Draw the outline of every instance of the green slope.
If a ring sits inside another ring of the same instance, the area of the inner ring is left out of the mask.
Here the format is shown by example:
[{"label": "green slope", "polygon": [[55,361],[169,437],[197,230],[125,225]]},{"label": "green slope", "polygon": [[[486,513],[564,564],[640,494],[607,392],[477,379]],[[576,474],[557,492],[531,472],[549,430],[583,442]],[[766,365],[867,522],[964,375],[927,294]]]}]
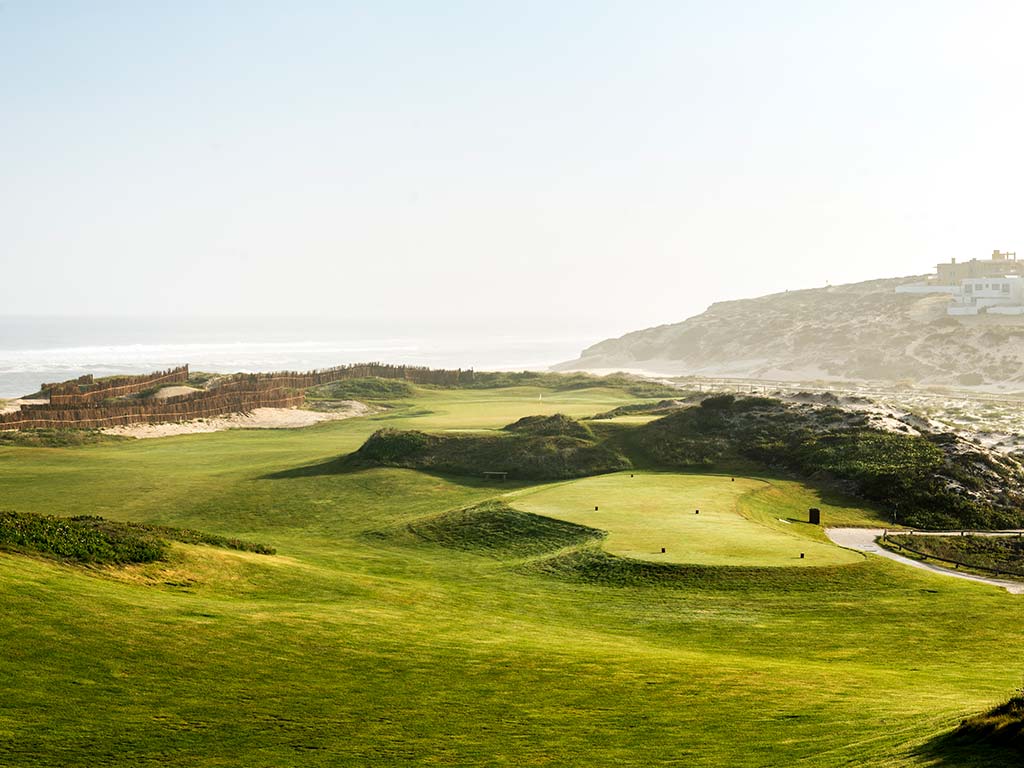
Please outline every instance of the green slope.
[{"label": "green slope", "polygon": [[[644,578],[597,578],[600,571],[628,561],[602,552],[598,541],[555,534],[525,561],[516,536],[490,548],[476,525],[454,525],[444,516],[518,489],[391,468],[270,479],[286,469],[319,464],[356,449],[378,427],[491,430],[537,412],[587,415],[630,401],[614,390],[544,391],[521,389],[425,393],[400,410],[300,431],[237,432],[68,448],[0,448],[0,491],[4,508],[46,514],[98,514],[107,518],[186,527],[274,545],[276,556],[175,544],[170,562],[87,568],[0,552],[0,681],[0,764],[7,766],[387,766],[391,765],[992,766],[1017,764],[991,746],[963,748],[941,738],[965,717],[1000,702],[1018,680],[1020,600],[999,590],[929,574],[877,559],[819,568],[693,566],[649,563]],[[814,492],[766,475],[774,494],[739,499],[741,517],[775,535]],[[381,536],[428,520],[443,521],[426,535]],[[837,504],[843,520],[870,522],[872,513]],[[539,489],[535,495],[568,493],[573,483]],[[713,489],[722,479],[689,476]]]}]

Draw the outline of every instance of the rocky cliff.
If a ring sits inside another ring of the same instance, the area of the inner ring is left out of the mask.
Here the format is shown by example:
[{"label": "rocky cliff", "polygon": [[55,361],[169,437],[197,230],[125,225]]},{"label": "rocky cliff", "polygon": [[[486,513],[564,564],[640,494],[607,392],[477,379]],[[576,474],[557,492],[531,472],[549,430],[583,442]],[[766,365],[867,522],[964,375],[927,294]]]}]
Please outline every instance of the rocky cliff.
[{"label": "rocky cliff", "polygon": [[751,299],[715,303],[704,313],[679,323],[641,330],[601,342],[583,351],[579,359],[556,366],[559,370],[634,369],[663,374],[721,376],[794,381],[832,380],[957,385],[1017,390],[1024,388],[1024,318],[1003,316],[951,317],[946,314],[948,296],[933,294],[896,294],[897,284],[921,281],[923,277],[908,277],[788,292]]}]

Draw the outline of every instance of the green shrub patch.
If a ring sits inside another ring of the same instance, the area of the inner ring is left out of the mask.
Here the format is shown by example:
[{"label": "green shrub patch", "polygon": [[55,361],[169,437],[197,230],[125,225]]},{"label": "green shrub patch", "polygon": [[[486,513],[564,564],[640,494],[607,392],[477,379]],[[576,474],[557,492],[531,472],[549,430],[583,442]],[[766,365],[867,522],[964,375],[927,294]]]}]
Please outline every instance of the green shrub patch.
[{"label": "green shrub patch", "polygon": [[167,553],[169,539],[192,544],[206,544],[273,555],[275,549],[265,546],[196,531],[135,523],[121,523],[94,516],[59,517],[0,510],[0,550],[41,554],[79,563],[112,564],[145,563],[163,559]]}]

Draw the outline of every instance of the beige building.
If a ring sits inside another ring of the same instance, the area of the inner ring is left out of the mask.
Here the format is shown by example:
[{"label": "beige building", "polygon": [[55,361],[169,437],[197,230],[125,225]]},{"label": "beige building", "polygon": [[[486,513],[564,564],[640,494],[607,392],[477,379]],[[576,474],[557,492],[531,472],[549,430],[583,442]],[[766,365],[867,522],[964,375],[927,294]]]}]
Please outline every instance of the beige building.
[{"label": "beige building", "polygon": [[939,285],[959,285],[961,281],[968,279],[1014,275],[1024,275],[1024,261],[1018,261],[1015,252],[1002,252],[994,250],[990,259],[980,260],[975,258],[965,262],[958,262],[954,258],[950,263],[937,264],[935,283]]},{"label": "beige building", "polygon": [[981,314],[1024,315],[1024,260],[1018,261],[1015,252],[1002,252],[995,250],[990,259],[958,262],[954,259],[948,263],[937,265],[937,275],[924,282],[902,284],[896,287],[896,293],[922,294],[947,294],[950,301],[946,312],[950,315],[976,315]]}]

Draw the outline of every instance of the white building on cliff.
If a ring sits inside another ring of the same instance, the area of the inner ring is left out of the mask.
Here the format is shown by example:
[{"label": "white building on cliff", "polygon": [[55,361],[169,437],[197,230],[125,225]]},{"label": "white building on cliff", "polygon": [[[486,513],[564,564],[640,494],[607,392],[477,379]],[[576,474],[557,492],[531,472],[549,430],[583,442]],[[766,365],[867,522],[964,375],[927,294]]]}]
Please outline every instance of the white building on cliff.
[{"label": "white building on cliff", "polygon": [[977,315],[981,313],[1004,315],[1024,315],[1024,261],[1017,261],[1015,253],[994,251],[991,259],[985,260],[972,259],[968,262],[942,264],[938,265],[936,275],[925,282],[906,284],[896,287],[896,293],[935,293],[948,294],[951,300],[947,310],[947,314],[956,316]]}]

